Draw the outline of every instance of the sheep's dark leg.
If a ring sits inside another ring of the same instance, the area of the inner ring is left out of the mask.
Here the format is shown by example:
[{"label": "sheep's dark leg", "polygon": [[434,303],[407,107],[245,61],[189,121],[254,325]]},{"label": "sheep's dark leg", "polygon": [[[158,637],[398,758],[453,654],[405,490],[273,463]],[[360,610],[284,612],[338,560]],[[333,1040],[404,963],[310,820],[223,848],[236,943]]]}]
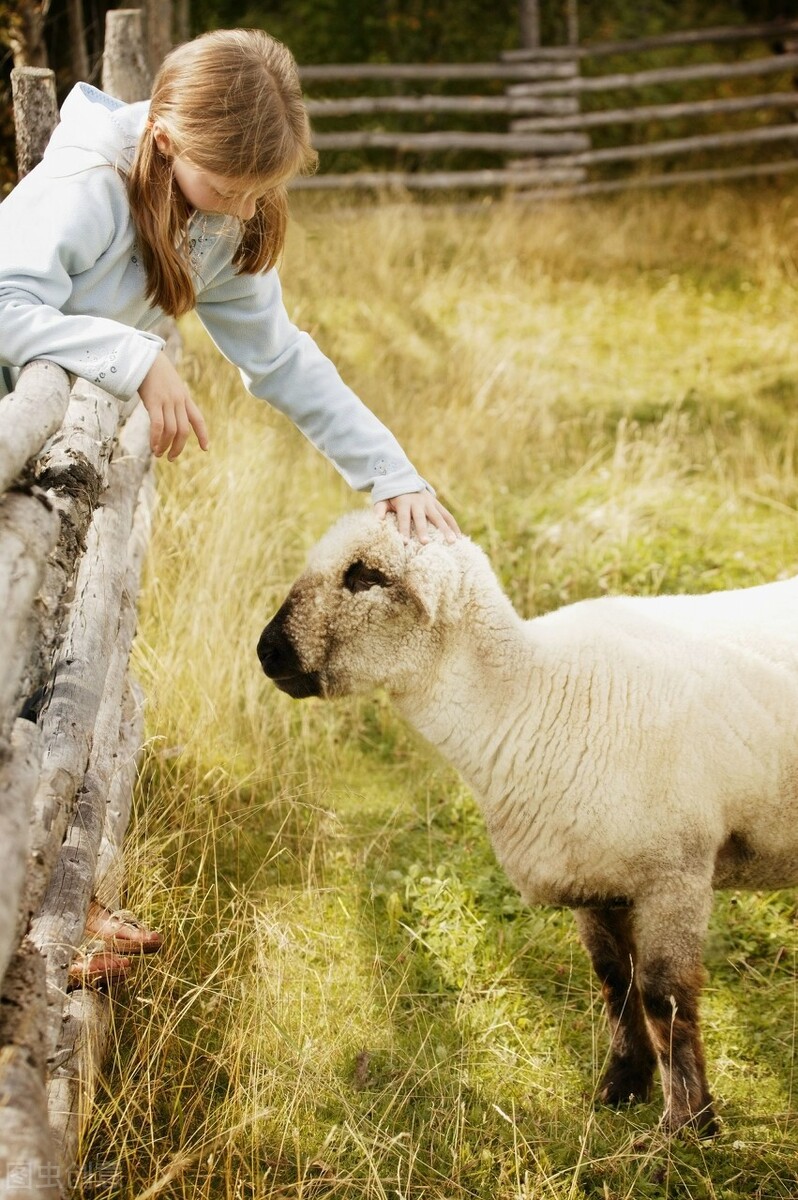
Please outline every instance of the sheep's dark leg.
[{"label": "sheep's dark leg", "polygon": [[717,1125],[707,1081],[699,1020],[699,997],[704,978],[702,952],[712,900],[711,886],[706,881],[681,878],[669,881],[669,888],[636,903],[635,932],[638,949],[639,985],[651,1038],[657,1053],[665,1101],[663,1125],[670,1132],[690,1126],[704,1135],[717,1133]]},{"label": "sheep's dark leg", "polygon": [[575,915],[579,932],[600,982],[611,1033],[611,1050],[609,1060],[599,1087],[598,1097],[601,1102],[615,1106],[649,1099],[657,1059],[648,1030],[636,976],[636,951],[630,910],[617,908],[575,909]]}]

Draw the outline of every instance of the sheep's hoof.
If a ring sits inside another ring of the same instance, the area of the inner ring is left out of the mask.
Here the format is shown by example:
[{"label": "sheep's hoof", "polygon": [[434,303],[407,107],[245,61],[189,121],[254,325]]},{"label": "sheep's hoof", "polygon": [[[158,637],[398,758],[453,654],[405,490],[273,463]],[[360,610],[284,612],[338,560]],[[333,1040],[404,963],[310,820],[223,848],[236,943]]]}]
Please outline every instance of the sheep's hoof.
[{"label": "sheep's hoof", "polygon": [[599,1087],[598,1098],[601,1103],[613,1107],[619,1107],[646,1102],[650,1098],[653,1079],[653,1068],[643,1067],[633,1062],[621,1060],[609,1064]]},{"label": "sheep's hoof", "polygon": [[700,1139],[713,1138],[720,1133],[720,1125],[710,1101],[699,1113],[683,1113],[677,1114],[666,1111],[662,1119],[662,1128],[667,1135],[694,1136]]}]

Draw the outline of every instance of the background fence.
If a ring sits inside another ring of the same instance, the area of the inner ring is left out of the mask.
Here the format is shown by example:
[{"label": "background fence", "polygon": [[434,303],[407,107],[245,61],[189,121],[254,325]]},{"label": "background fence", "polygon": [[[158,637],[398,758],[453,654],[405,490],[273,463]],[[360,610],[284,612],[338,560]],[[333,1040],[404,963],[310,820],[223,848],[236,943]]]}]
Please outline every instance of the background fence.
[{"label": "background fence", "polygon": [[[93,896],[112,911],[120,906],[122,841],[129,818],[137,755],[142,742],[142,714],[127,664],[136,625],[136,601],[154,491],[148,416],[135,395],[127,405],[80,379],[72,387],[66,373],[53,363],[37,361],[23,369],[14,393],[0,400],[0,990],[0,1195],[41,1200],[65,1194],[76,1157],[78,1137],[109,1032],[109,996],[90,989],[68,990],[68,970],[84,939],[88,907]],[[15,74],[16,112],[22,170],[35,164],[56,117],[53,73],[32,67]],[[115,90],[129,100],[148,94],[148,81],[139,75],[131,40],[142,36],[137,12],[109,15],[125,25],[123,57],[108,57],[108,75]]]},{"label": "background fence", "polygon": [[[301,71],[322,163],[321,173],[294,185],[306,189],[373,189],[397,187],[422,190],[504,188],[531,198],[738,178],[791,171],[798,169],[795,79],[798,75],[798,20],[683,32],[630,41],[511,51],[497,64],[384,65],[380,64],[305,66]],[[653,62],[644,69],[616,69],[628,59]],[[640,171],[653,164],[665,164],[668,170]],[[376,169],[363,169],[370,155]],[[664,62],[675,57],[692,61]]]}]

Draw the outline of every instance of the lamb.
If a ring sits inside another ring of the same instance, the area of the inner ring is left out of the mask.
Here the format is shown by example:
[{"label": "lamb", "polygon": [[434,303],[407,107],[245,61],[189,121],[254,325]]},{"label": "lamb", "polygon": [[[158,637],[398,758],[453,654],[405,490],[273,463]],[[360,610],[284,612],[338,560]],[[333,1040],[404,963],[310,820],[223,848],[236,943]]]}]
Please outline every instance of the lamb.
[{"label": "lamb", "polygon": [[259,658],[267,676],[292,697],[337,697],[384,687],[399,711],[460,770],[480,801],[496,856],[527,902],[570,907],[602,988],[612,1041],[598,1099],[615,1106],[648,1098],[657,1064],[664,1094],[663,1128],[668,1133],[689,1127],[707,1137],[718,1129],[707,1081],[699,1018],[703,947],[715,888],[778,888],[798,883],[798,578],[745,589],[701,595],[602,598],[582,601],[525,622],[513,609],[482,551],[466,537],[448,545],[434,530],[428,543],[404,542],[394,526],[365,512],[347,515],[324,536],[258,643]]}]

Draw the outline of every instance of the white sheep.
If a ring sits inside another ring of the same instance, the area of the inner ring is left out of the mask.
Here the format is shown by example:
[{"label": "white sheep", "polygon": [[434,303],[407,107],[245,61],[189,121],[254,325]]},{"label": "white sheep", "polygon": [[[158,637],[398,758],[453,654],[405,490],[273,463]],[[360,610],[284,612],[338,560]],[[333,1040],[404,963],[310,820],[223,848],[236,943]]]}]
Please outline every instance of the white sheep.
[{"label": "white sheep", "polygon": [[258,653],[266,675],[291,696],[336,697],[384,687],[402,714],[460,770],[480,800],[496,855],[526,901],[571,907],[602,988],[613,1038],[599,1098],[615,1105],[648,1097],[658,1063],[665,1099],[664,1126],[669,1132],[689,1125],[707,1135],[717,1131],[698,1021],[703,946],[715,887],[776,888],[798,883],[798,579],[701,596],[611,597],[582,601],[526,622],[515,613],[481,550],[468,539],[404,543],[393,524],[359,512],[339,521],[312,551],[307,567],[260,638]]}]

